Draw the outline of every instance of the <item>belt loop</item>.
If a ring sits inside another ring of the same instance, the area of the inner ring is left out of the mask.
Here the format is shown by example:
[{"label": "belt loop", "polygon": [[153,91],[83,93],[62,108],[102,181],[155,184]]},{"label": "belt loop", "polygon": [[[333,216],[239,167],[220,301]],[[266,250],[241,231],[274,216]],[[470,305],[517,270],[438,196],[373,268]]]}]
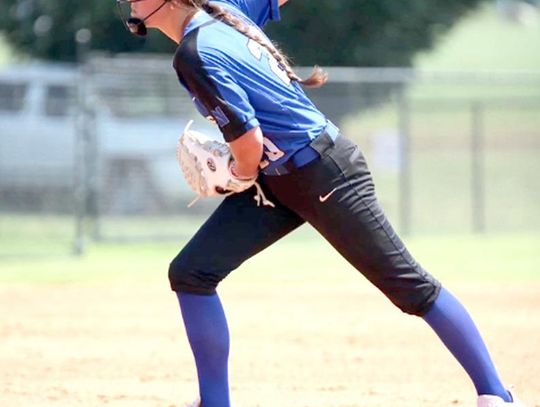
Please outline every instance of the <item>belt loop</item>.
[{"label": "belt loop", "polygon": [[332,121],[328,120],[327,121],[327,125],[326,132],[329,133],[333,140],[334,140],[339,136],[340,132],[340,130]]},{"label": "belt loop", "polygon": [[322,158],[327,151],[335,145],[335,139],[339,134],[339,130],[332,122],[328,120],[327,125],[325,129],[322,134],[310,143],[310,147],[314,149]]},{"label": "belt loop", "polygon": [[326,151],[334,145],[334,143],[330,136],[325,132],[325,133],[316,138],[315,140],[310,143],[310,147],[312,148],[322,157]]}]

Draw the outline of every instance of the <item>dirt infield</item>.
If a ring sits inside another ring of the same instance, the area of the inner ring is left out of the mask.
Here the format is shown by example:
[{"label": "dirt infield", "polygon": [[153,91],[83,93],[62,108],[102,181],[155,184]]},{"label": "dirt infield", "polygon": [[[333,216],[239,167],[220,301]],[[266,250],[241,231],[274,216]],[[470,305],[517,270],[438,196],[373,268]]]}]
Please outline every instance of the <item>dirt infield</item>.
[{"label": "dirt infield", "polygon": [[[464,373],[423,321],[402,314],[369,285],[328,284],[282,287],[277,284],[262,287],[247,283],[226,285],[220,293],[228,314],[232,339],[231,362],[231,382],[234,399],[240,407],[277,407],[474,406],[474,391]],[[192,357],[183,331],[175,298],[166,285],[152,282],[147,285],[93,284],[37,285],[5,285],[0,287],[0,406],[80,406],[181,407],[197,393]],[[455,285],[450,287],[470,309],[486,339],[503,378],[514,384],[529,407],[540,407],[540,282],[501,285]]]}]

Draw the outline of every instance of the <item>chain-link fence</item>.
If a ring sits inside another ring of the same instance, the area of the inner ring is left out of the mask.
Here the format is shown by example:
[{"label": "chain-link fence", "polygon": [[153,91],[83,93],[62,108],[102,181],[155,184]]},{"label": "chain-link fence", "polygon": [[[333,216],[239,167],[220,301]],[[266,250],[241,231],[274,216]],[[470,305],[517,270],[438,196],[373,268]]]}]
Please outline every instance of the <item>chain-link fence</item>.
[{"label": "chain-link fence", "polygon": [[[219,136],[218,131],[197,114],[187,94],[176,81],[169,57],[132,56],[93,57],[80,69],[57,70],[54,82],[50,69],[43,69],[35,76],[21,72],[0,75],[1,136],[0,141],[0,255],[40,250],[50,253],[53,246],[82,250],[86,238],[105,240],[160,239],[183,236],[190,220],[209,213],[218,201],[200,202],[188,210],[185,205],[194,197],[182,179],[175,156],[176,140],[189,119],[196,119],[194,128]],[[346,134],[360,145],[370,164],[376,180],[379,198],[393,222],[402,233],[526,232],[540,230],[540,184],[537,175],[540,171],[540,72],[451,72],[428,73],[405,69],[381,69],[329,68],[330,81],[324,88],[308,91],[314,101]]]},{"label": "chain-link fence", "polygon": [[74,195],[73,196],[76,138],[73,119],[77,110],[76,98],[77,72],[72,66],[15,66],[0,71],[0,256],[12,255],[17,256],[32,254],[46,255],[65,254],[73,244],[75,236]]}]

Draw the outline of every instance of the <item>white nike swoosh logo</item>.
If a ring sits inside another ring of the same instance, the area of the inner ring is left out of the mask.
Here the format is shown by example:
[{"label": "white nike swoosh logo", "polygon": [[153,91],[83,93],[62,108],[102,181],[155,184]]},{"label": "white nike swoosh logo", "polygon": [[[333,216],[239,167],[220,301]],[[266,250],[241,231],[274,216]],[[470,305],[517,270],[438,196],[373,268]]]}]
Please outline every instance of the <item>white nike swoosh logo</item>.
[{"label": "white nike swoosh logo", "polygon": [[335,188],[327,194],[325,196],[321,196],[320,194],[319,198],[320,202],[323,203],[328,200],[331,195],[337,190],[337,187]]}]

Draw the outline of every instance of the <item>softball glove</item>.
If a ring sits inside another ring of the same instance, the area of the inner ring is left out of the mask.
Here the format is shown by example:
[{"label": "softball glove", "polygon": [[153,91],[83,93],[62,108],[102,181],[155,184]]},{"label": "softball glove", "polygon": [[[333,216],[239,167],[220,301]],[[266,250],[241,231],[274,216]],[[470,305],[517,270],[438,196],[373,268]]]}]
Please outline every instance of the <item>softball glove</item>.
[{"label": "softball glove", "polygon": [[193,121],[189,121],[178,141],[176,153],[180,166],[187,183],[198,196],[187,206],[190,207],[201,198],[219,196],[226,196],[244,191],[254,186],[258,189],[255,198],[257,205],[265,205],[274,206],[264,195],[261,188],[256,182],[256,176],[249,179],[240,179],[234,176],[231,171],[232,156],[229,146],[225,143],[213,139],[202,133],[189,129]]}]

